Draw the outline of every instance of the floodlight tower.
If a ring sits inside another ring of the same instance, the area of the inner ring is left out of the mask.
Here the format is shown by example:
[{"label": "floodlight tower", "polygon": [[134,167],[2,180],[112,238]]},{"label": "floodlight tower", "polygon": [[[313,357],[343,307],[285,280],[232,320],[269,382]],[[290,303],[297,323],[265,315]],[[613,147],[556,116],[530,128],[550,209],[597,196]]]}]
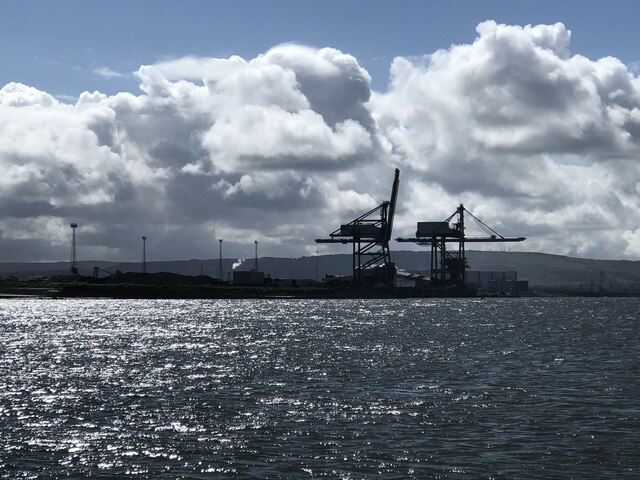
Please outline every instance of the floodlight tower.
[{"label": "floodlight tower", "polygon": [[142,259],[142,273],[147,273],[146,260],[146,242],[147,236],[142,235],[144,236],[141,237],[143,242]]},{"label": "floodlight tower", "polygon": [[223,240],[219,238],[219,279],[220,281],[224,281],[223,263],[222,248],[223,244]]},{"label": "floodlight tower", "polygon": [[256,240],[254,241],[255,247],[255,254],[254,269],[257,273],[258,269],[258,241]]},{"label": "floodlight tower", "polygon": [[78,273],[77,261],[76,240],[76,230],[79,224],[75,223],[69,223],[72,230],[72,244],[71,248],[70,267],[70,271],[72,275],[77,275]]}]

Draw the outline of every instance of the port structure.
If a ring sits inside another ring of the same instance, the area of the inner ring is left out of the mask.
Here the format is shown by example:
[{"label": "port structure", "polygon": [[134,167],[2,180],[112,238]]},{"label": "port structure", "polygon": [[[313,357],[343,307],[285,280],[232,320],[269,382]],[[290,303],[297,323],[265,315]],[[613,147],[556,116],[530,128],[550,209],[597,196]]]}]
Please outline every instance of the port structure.
[{"label": "port structure", "polygon": [[[407,238],[396,238],[397,242],[409,242],[424,246],[430,246],[431,250],[430,267],[431,276],[430,280],[432,286],[449,287],[464,287],[466,283],[466,271],[469,267],[466,256],[466,243],[517,242],[525,241],[526,237],[506,237],[500,234],[487,225],[466,209],[461,203],[454,213],[442,222],[418,222],[415,237]],[[477,236],[469,237],[465,235],[465,213],[477,222],[488,232],[489,236]],[[455,249],[447,249],[447,243],[457,244]]]},{"label": "port structure", "polygon": [[383,202],[378,206],[339,228],[329,234],[329,238],[315,239],[315,243],[330,243],[353,244],[352,256],[353,285],[374,284],[385,284],[390,286],[394,285],[395,267],[391,260],[389,245],[391,239],[399,186],[399,169],[395,169],[395,173],[390,200]]}]

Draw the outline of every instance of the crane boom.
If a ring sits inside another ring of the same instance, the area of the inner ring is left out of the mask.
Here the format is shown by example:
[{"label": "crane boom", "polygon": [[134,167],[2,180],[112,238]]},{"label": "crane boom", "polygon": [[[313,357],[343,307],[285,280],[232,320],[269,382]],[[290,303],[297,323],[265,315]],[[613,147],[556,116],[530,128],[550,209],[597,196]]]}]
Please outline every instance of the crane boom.
[{"label": "crane boom", "polygon": [[[526,237],[496,237],[493,236],[489,237],[464,237],[464,243],[489,243],[512,242],[521,242],[526,240]],[[398,237],[395,241],[407,243],[430,243],[432,238],[424,238],[410,237],[412,238]],[[449,243],[458,242],[461,240],[457,237],[448,237],[440,238],[437,240]]]},{"label": "crane boom", "polygon": [[399,179],[400,171],[396,167],[395,173],[389,205],[385,236],[387,242],[391,240],[393,225],[395,214],[396,209],[399,186]]}]

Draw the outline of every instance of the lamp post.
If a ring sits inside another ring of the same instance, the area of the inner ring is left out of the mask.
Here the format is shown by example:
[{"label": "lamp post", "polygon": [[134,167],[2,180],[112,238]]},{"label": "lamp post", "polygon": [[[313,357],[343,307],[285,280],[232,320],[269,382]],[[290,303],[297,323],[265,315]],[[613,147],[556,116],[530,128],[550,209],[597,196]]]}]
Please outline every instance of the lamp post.
[{"label": "lamp post", "polygon": [[146,259],[146,242],[147,236],[142,236],[143,245],[142,258],[142,269],[143,273],[147,274]]},{"label": "lamp post", "polygon": [[257,273],[258,269],[258,241],[256,240],[254,241],[255,247],[255,254],[254,269]]},{"label": "lamp post", "polygon": [[78,273],[77,259],[76,242],[76,230],[79,224],[75,223],[69,223],[72,230],[72,243],[70,263],[70,270],[72,275],[77,275]]},{"label": "lamp post", "polygon": [[219,278],[221,282],[224,281],[223,262],[222,254],[222,250],[223,240],[219,238]]}]

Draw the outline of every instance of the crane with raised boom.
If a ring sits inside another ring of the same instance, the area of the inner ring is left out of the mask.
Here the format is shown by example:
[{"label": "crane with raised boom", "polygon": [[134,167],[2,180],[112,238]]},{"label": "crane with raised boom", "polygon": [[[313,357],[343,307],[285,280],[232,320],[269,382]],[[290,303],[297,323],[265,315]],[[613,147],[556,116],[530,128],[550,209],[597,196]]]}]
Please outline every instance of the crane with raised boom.
[{"label": "crane with raised boom", "polygon": [[390,254],[389,243],[391,239],[399,186],[399,169],[395,169],[395,173],[390,200],[382,202],[381,204],[348,223],[342,225],[337,229],[329,234],[329,238],[315,239],[316,243],[333,243],[352,244],[352,259],[353,281],[354,285],[373,284],[380,284],[393,285],[396,270]]}]

